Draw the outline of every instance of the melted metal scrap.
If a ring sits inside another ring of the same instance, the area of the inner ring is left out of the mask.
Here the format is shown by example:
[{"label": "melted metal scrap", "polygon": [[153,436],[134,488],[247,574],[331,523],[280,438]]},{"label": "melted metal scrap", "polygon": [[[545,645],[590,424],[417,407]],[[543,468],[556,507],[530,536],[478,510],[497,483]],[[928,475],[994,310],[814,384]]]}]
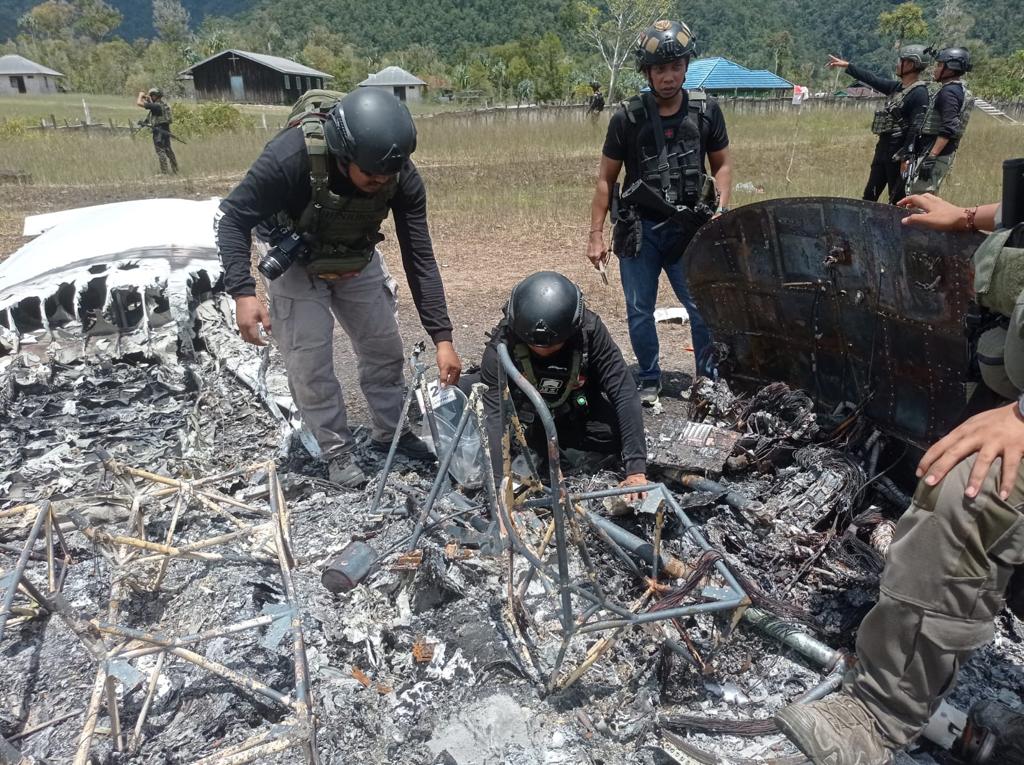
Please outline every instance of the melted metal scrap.
[{"label": "melted metal scrap", "polygon": [[178,324],[180,345],[191,349],[193,313],[198,300],[210,291],[220,272],[213,232],[213,217],[219,200],[148,199],[88,207],[26,218],[24,235],[37,237],[0,264],[0,352],[19,349],[22,344],[64,336],[129,335],[139,333],[145,346],[153,329],[171,322]]},{"label": "melted metal scrap", "polygon": [[709,223],[698,232],[688,250],[688,278],[691,291],[717,340],[726,346],[734,380],[759,385],[780,380],[808,391],[818,404],[829,410],[847,402],[856,402],[880,429],[922,446],[949,432],[966,398],[968,346],[963,327],[972,295],[971,255],[982,239],[979,234],[943,234],[900,225],[905,213],[890,206],[845,199],[807,198],[774,200],[745,206]]}]

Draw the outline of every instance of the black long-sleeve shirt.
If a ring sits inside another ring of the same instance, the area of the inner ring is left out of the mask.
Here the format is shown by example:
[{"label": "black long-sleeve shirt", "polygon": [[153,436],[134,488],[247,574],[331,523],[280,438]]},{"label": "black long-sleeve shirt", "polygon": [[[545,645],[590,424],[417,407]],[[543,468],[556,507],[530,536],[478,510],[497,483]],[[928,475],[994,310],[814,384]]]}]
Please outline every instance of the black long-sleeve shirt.
[{"label": "black long-sleeve shirt", "polygon": [[939,111],[940,121],[939,136],[949,138],[949,142],[937,156],[947,156],[952,154],[958,149],[959,139],[955,137],[960,128],[965,96],[965,88],[961,81],[957,80],[943,85],[936,96],[935,107]]},{"label": "black long-sleeve shirt", "polygon": [[[251,273],[251,229],[282,211],[297,219],[311,199],[310,163],[301,128],[286,129],[269,142],[239,185],[222,201],[216,227],[217,246],[223,269],[225,290],[234,297],[255,295],[255,282]],[[411,160],[407,160],[400,173],[397,191],[389,202],[393,216],[404,269],[422,325],[435,343],[452,339],[452,331],[442,281],[434,254],[427,223],[426,192],[422,179]],[[331,163],[329,181],[331,191],[342,196],[361,195],[360,191]]]},{"label": "black long-sleeve shirt", "polygon": [[[588,353],[582,372],[586,380],[584,388],[588,396],[603,395],[610,401],[616,412],[622,444],[622,457],[626,475],[646,472],[646,447],[645,430],[639,394],[621,353],[601,319],[588,309],[585,313],[582,327],[577,335],[569,340],[560,354],[570,355],[582,342]],[[498,342],[505,341],[511,354],[517,342],[504,319],[494,330],[482,356],[481,367],[481,382],[488,386],[484,401],[489,441],[496,474],[500,474],[501,447],[500,396],[498,381],[500,362],[497,351]],[[538,357],[532,361],[538,366],[544,363]]]},{"label": "black long-sleeve shirt", "polygon": [[[889,137],[894,152],[903,147],[910,148],[914,142],[919,131],[924,114],[928,107],[929,99],[927,87],[916,87],[903,98],[900,111],[903,124],[908,127],[903,134],[895,138]],[[884,78],[851,63],[847,68],[848,74],[879,93],[890,96],[905,88],[900,80]],[[879,141],[885,140],[887,136],[879,136]]]}]

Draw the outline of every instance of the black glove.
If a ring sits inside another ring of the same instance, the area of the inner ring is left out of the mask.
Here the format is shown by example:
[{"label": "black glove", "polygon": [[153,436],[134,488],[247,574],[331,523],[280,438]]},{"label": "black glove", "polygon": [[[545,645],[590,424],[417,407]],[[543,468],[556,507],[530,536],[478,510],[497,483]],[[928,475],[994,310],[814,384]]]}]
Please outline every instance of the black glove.
[{"label": "black glove", "polygon": [[923,181],[931,181],[936,160],[934,156],[929,156],[922,161],[919,168],[917,176],[918,180]]}]

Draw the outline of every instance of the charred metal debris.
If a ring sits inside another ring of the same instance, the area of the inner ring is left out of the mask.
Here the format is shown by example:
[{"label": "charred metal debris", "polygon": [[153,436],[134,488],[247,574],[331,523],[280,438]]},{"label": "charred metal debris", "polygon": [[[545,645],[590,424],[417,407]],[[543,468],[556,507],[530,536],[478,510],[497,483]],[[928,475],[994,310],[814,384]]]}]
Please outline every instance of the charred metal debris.
[{"label": "charred metal debris", "polygon": [[[822,412],[807,394],[777,382],[740,396],[724,382],[700,381],[648,422],[651,482],[644,500],[628,504],[615,475],[566,465],[549,422],[548,454],[513,463],[513,445],[523,439],[509,396],[504,396],[503,480],[493,484],[485,442],[480,454],[482,486],[467,490],[449,477],[460,439],[482,431],[480,391],[468,398],[433,467],[359,447],[359,459],[377,475],[363,492],[342,493],[330,483],[291,405],[277,355],[245,347],[232,330],[230,305],[215,298],[191,304],[186,333],[175,322],[79,340],[42,328],[0,360],[0,656],[0,761],[99,763],[256,762],[536,763],[799,762],[770,719],[780,705],[820,697],[838,688],[860,619],[874,601],[893,522],[908,499],[891,477],[907,447],[843,405]],[[951,702],[962,709],[986,694],[1020,705],[1024,629],[1006,615],[994,643],[968,664]],[[418,350],[410,358],[409,403],[425,381]],[[505,382],[535,394],[502,353]],[[926,741],[917,762],[945,756]]]}]

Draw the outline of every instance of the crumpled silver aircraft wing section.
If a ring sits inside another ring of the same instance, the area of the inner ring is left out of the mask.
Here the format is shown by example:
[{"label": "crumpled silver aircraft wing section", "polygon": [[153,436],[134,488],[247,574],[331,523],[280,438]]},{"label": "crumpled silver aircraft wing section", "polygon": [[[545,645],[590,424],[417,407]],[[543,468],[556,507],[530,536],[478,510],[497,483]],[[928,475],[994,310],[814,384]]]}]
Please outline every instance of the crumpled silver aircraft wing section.
[{"label": "crumpled silver aircraft wing section", "polygon": [[127,331],[171,318],[185,318],[189,312],[189,295],[198,289],[206,292],[221,272],[212,228],[218,200],[147,199],[94,206],[29,217],[25,223],[25,236],[36,236],[0,265],[0,334],[17,342],[24,334],[67,327],[86,332]]},{"label": "crumpled silver aircraft wing section", "polygon": [[716,340],[727,348],[726,373],[731,379],[759,386],[777,380],[806,390],[825,411],[850,403],[857,407],[882,430],[923,447],[954,427],[965,402],[969,356],[965,323],[973,293],[972,254],[983,239],[980,234],[944,234],[901,225],[906,213],[892,206],[839,198],[795,198],[768,201],[742,207],[703,226],[687,249],[689,287]]}]

